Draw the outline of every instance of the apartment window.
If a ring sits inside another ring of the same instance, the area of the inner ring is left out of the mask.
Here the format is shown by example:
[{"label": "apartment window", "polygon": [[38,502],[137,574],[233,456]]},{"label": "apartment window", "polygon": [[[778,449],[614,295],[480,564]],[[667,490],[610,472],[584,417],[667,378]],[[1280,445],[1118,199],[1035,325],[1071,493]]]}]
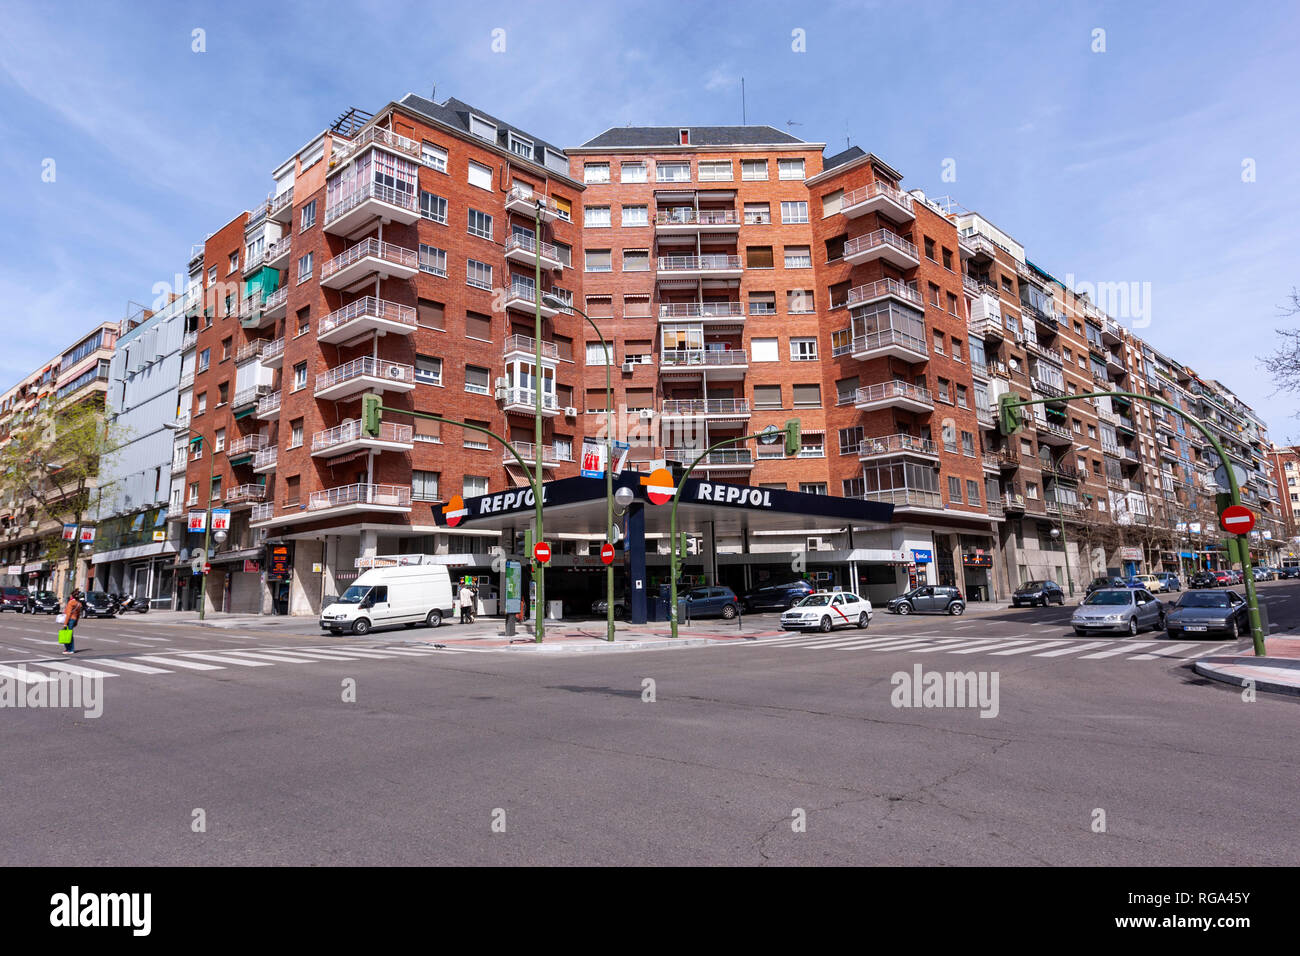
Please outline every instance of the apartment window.
[{"label": "apartment window", "polygon": [[749,292],[748,299],[748,315],[776,315],[775,293],[764,291]]},{"label": "apartment window", "polygon": [[553,244],[556,250],[556,258],[566,267],[572,267],[572,247],[566,243],[554,242]]},{"label": "apartment window", "polygon": [[859,478],[846,479],[842,480],[842,489],[843,497],[850,498],[864,498],[866,493],[866,486],[864,478],[858,477]]},{"label": "apartment window", "polygon": [[836,401],[837,405],[849,404],[854,402],[860,383],[858,376],[852,376],[847,378],[836,380]]},{"label": "apartment window", "polygon": [[217,280],[217,268],[214,264],[208,271],[208,285],[214,284]]},{"label": "apartment window", "polygon": [[531,161],[534,157],[534,148],[532,142],[517,136],[512,132],[508,134],[508,141],[511,152],[523,158]]},{"label": "apartment window", "polygon": [[584,209],[584,226],[590,228],[605,228],[611,226],[610,210],[610,206],[586,206]]},{"label": "apartment window", "polygon": [[966,386],[961,384],[956,384],[956,403],[958,407],[965,408],[969,408],[968,399],[968,391]]},{"label": "apartment window", "polygon": [[755,160],[741,160],[742,181],[764,181],[768,180],[768,161],[764,159],[759,159]]},{"label": "apartment window", "polygon": [[954,316],[958,316],[958,301],[956,295],[952,293],[946,293],[947,307],[947,311]]},{"label": "apartment window", "polygon": [[949,501],[956,503],[963,503],[962,492],[961,479],[949,475],[948,482]]},{"label": "apartment window", "polygon": [[641,295],[624,295],[623,300],[623,314],[625,318],[651,317],[651,306],[649,296]]},{"label": "apartment window", "polygon": [[421,214],[423,218],[445,225],[448,221],[448,202],[446,198],[421,189],[420,194],[420,204]]},{"label": "apartment window", "polygon": [[804,201],[781,201],[781,208],[782,222],[787,224],[794,223],[808,223],[808,203]]},{"label": "apartment window", "polygon": [[420,418],[415,418],[413,422],[413,440],[419,442],[441,444],[441,422]]},{"label": "apartment window", "polygon": [[967,457],[975,457],[975,447],[973,434],[967,431],[961,431],[961,437],[963,454]]},{"label": "apartment window", "polygon": [[[825,240],[826,260],[829,263],[838,261],[843,258],[843,252],[847,239],[847,234],[841,234]],[[844,283],[846,291],[848,287],[848,283]],[[842,301],[834,299],[832,301]]]},{"label": "apartment window", "polygon": [[751,340],[751,362],[779,362],[779,340],[775,338],[756,338]]},{"label": "apartment window", "polygon": [[649,271],[649,254],[648,250],[625,250],[623,261],[623,272],[645,272]]},{"label": "apartment window", "polygon": [[198,503],[198,482],[190,482],[188,489],[188,494],[187,498],[188,504],[192,505]]},{"label": "apartment window", "polygon": [[293,386],[292,390],[295,391],[305,388],[307,381],[307,363],[303,362],[295,365],[293,369]]},{"label": "apartment window", "polygon": [[232,338],[228,337],[222,340],[222,362],[231,359]]},{"label": "apartment window", "polygon": [[442,385],[442,358],[417,355],[415,363],[415,378],[417,382],[434,385]]},{"label": "apartment window", "polygon": [[795,289],[787,291],[787,313],[792,314],[808,314],[815,312],[813,294],[812,290]]},{"label": "apartment window", "polygon": [[963,345],[961,340],[954,338],[951,342],[952,357],[955,362],[963,362]]},{"label": "apartment window", "polygon": [[491,316],[471,312],[467,312],[465,321],[467,338],[483,341],[491,341],[492,337],[491,330]]},{"label": "apartment window", "polygon": [[744,207],[744,224],[750,225],[771,224],[770,204],[766,202],[745,202]]},{"label": "apartment window", "polygon": [[229,264],[228,273],[232,273],[238,271],[239,265],[239,255],[237,252],[229,254]]},{"label": "apartment window", "polygon": [[801,446],[797,458],[820,458],[825,457],[824,434],[804,432],[801,437]]},{"label": "apartment window", "polygon": [[448,150],[426,141],[421,144],[421,162],[426,166],[442,173],[447,173]]},{"label": "apartment window", "polygon": [[612,267],[611,249],[589,249],[584,252],[585,272],[612,272]]},{"label": "apartment window", "polygon": [[790,338],[790,353],[791,361],[818,361],[818,343],[816,338]]},{"label": "apartment window", "polygon": [[937,378],[937,397],[941,402],[951,403],[950,390],[950,383],[947,379],[941,378]]},{"label": "apartment window", "polygon": [[572,205],[570,200],[556,196],[551,197],[556,205],[557,217],[567,222],[572,220]]},{"label": "apartment window", "polygon": [[942,259],[944,267],[949,271],[953,271],[953,264],[952,251],[945,247],[942,250]]},{"label": "apartment window", "polygon": [[657,162],[656,167],[656,181],[662,183],[676,183],[689,182],[691,178],[691,168],[689,162]]},{"label": "apartment window", "polygon": [[780,159],[778,162],[778,176],[780,180],[803,180],[805,177],[805,161],[800,157],[799,159]]},{"label": "apartment window", "polygon": [[218,408],[228,404],[229,396],[229,382],[223,382],[218,385]]},{"label": "apartment window", "polygon": [[606,353],[606,346],[598,342],[588,342],[586,345],[586,364],[589,366],[603,366],[613,364],[612,359],[612,349]]},{"label": "apartment window", "polygon": [[786,269],[799,268],[812,268],[810,246],[785,246],[784,251],[784,261]]},{"label": "apartment window", "polygon": [[972,506],[980,506],[980,492],[978,482],[971,480],[967,480],[966,484],[967,500]]},{"label": "apartment window", "polygon": [[440,330],[445,330],[445,308],[443,303],[424,299],[417,299],[417,323],[418,327]]},{"label": "apartment window", "polygon": [[698,174],[700,182],[729,182],[733,180],[732,162],[728,161],[700,161],[698,168]]},{"label": "apartment window", "polygon": [[296,335],[302,335],[310,330],[310,307],[305,307],[296,313]]},{"label": "apartment window", "polygon": [[584,183],[589,184],[605,184],[610,182],[610,164],[607,162],[601,162],[597,163],[589,162],[584,165]]},{"label": "apartment window", "polygon": [[485,166],[469,160],[468,165],[468,184],[490,191],[492,190],[492,171],[490,167]]},{"label": "apartment window", "polygon": [[492,216],[471,208],[468,212],[468,232],[473,235],[490,240],[493,238],[493,227]]},{"label": "apartment window", "polygon": [[793,388],[793,402],[795,408],[812,408],[821,406],[820,384],[795,384]]},{"label": "apartment window", "polygon": [[217,429],[214,435],[214,452],[220,452],[225,450],[226,444],[226,433],[225,429]]},{"label": "apartment window", "polygon": [[488,479],[483,476],[466,475],[463,479],[463,486],[462,495],[468,497],[482,496],[488,493]]},{"label": "apartment window", "polygon": [[413,470],[411,474],[412,482],[411,496],[413,500],[431,502],[439,500],[438,491],[439,472]]},{"label": "apartment window", "polygon": [[447,277],[447,251],[422,243],[419,244],[418,257],[419,268],[422,272],[441,277]]},{"label": "apartment window", "polygon": [[759,409],[782,409],[781,385],[755,385],[753,390],[754,398],[754,408]]},{"label": "apartment window", "polygon": [[302,206],[300,216],[300,232],[312,227],[316,221],[317,201],[314,199]]},{"label": "apartment window", "polygon": [[553,447],[556,459],[560,461],[570,462],[573,461],[573,445],[572,438],[568,437],[561,437],[557,436],[553,442]]},{"label": "apartment window", "polygon": [[465,391],[474,394],[485,395],[489,394],[490,376],[490,371],[485,368],[466,365],[465,370]]},{"label": "apartment window", "polygon": [[626,227],[645,226],[649,225],[648,214],[648,207],[645,205],[623,205],[621,212],[621,224]]},{"label": "apartment window", "polygon": [[839,453],[843,455],[857,454],[860,446],[864,439],[864,431],[861,426],[838,429]]},{"label": "apartment window", "polygon": [[308,253],[298,259],[298,270],[297,281],[299,284],[311,278],[313,270],[313,253]]},{"label": "apartment window", "polygon": [[823,219],[824,218],[837,214],[841,211],[843,203],[844,189],[839,189],[822,196]]},{"label": "apartment window", "polygon": [[924,251],[926,258],[935,261],[936,245],[935,241],[929,237],[923,239],[924,245]]},{"label": "apartment window", "polygon": [[206,411],[207,405],[207,397],[206,392],[202,393],[199,393],[196,400],[196,415],[201,415]]},{"label": "apartment window", "polygon": [[291,434],[288,447],[291,449],[301,447],[304,439],[304,427],[302,419],[292,420],[290,427]]},{"label": "apartment window", "polygon": [[808,482],[801,482],[799,486],[800,492],[808,494],[824,495],[828,494],[826,483]]},{"label": "apartment window", "polygon": [[203,349],[199,354],[197,365],[197,371],[200,372],[206,371],[210,366],[210,348],[208,349]]},{"label": "apartment window", "polygon": [[467,259],[467,284],[473,287],[486,290],[492,290],[492,266],[472,259]]},{"label": "apartment window", "polygon": [[941,355],[945,354],[944,340],[944,336],[942,332],[938,330],[934,330],[932,334],[933,336],[933,349],[935,353]]},{"label": "apartment window", "polygon": [[621,181],[624,183],[645,183],[648,181],[647,176],[647,168],[645,162],[626,162],[621,164]]},{"label": "apartment window", "polygon": [[210,486],[210,499],[215,501],[220,499],[222,494],[222,476],[215,476],[211,479]]},{"label": "apartment window", "polygon": [[773,247],[769,246],[747,246],[746,251],[746,267],[752,269],[774,269]]}]

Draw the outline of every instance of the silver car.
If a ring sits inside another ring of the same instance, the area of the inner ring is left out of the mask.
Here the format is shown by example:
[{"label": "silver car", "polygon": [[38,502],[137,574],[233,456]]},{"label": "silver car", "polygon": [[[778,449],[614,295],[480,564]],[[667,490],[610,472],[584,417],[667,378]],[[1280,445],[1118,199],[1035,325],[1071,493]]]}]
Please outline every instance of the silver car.
[{"label": "silver car", "polygon": [[1081,605],[1073,612],[1071,623],[1076,634],[1083,635],[1099,632],[1122,632],[1135,635],[1145,628],[1164,629],[1165,606],[1147,589],[1099,589],[1087,596]]}]

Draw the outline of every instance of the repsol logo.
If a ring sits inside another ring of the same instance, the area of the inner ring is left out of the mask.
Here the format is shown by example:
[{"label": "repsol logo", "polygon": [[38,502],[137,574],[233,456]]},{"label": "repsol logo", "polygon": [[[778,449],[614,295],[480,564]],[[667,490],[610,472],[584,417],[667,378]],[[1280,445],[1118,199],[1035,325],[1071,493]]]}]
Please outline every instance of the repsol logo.
[{"label": "repsol logo", "polygon": [[[535,507],[535,497],[533,489],[529,488],[500,493],[483,499],[479,503],[479,514],[488,514],[506,512],[519,508],[528,508]],[[542,499],[544,505],[547,499],[547,489],[543,486]]]},{"label": "repsol logo", "polygon": [[769,490],[763,489],[701,482],[698,487],[696,498],[699,501],[709,501],[715,503],[745,505],[743,506],[770,508],[772,504]]}]

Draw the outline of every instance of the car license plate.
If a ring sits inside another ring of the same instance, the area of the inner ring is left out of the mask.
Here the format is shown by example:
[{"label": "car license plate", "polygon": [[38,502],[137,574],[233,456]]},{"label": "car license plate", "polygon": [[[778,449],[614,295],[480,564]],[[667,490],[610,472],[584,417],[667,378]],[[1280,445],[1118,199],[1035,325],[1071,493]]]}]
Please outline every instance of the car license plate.
[{"label": "car license plate", "polygon": [[1189,631],[1197,631],[1202,632],[1207,630],[1207,627],[1203,625],[1189,625],[1184,628],[1184,630]]}]

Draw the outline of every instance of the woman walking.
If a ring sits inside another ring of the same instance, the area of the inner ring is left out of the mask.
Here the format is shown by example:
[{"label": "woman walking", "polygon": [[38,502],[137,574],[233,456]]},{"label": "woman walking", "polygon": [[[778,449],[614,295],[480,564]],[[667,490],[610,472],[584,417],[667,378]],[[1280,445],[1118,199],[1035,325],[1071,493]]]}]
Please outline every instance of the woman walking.
[{"label": "woman walking", "polygon": [[64,609],[65,623],[61,626],[71,633],[69,641],[65,647],[63,653],[69,655],[75,654],[75,629],[84,606],[82,600],[82,594],[80,590],[74,589]]}]

